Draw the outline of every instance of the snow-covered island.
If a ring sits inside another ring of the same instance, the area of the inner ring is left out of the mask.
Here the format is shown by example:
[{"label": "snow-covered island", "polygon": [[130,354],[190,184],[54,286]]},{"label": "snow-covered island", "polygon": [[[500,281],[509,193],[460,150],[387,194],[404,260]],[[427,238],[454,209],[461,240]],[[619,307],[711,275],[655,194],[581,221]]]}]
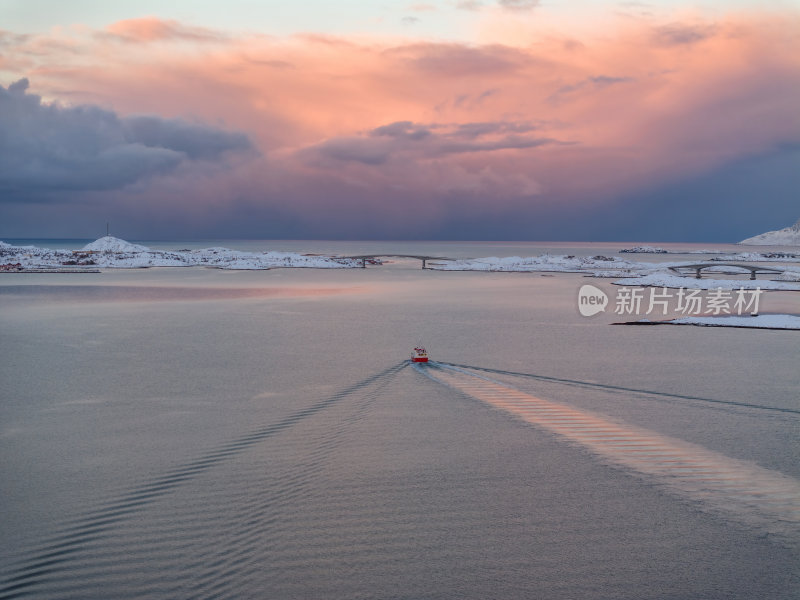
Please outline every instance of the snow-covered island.
[{"label": "snow-covered island", "polygon": [[[662,262],[636,261],[617,256],[583,256],[546,254],[527,257],[518,256],[444,260],[428,259],[428,270],[455,271],[577,273],[590,277],[615,279],[614,284],[626,286],[647,286],[695,289],[752,289],[800,291],[800,255],[783,253],[772,258],[756,253],[741,253],[741,260],[780,262],[784,264],[770,264],[771,277],[754,280],[742,279],[750,270],[733,265],[712,263],[704,267],[706,276],[700,279],[680,275],[675,269],[692,265],[686,261]],[[357,268],[366,266],[361,259],[336,256],[312,255],[288,252],[246,252],[217,247],[194,250],[156,250],[106,235],[78,250],[40,248],[33,246],[15,246],[0,241],[0,270],[31,272],[38,270],[69,270],[107,268],[185,267],[194,266],[242,270],[261,270],[275,268]],[[722,275],[734,275],[734,278],[718,278]],[[380,260],[370,260],[370,264],[380,264]]]},{"label": "snow-covered island", "polygon": [[766,232],[746,239],[739,242],[742,245],[765,245],[788,246],[800,246],[800,219],[794,225],[779,230]]},{"label": "snow-covered island", "polygon": [[[637,261],[625,258],[601,255],[589,256],[559,255],[543,254],[538,256],[522,257],[518,256],[500,257],[491,257],[451,260],[444,262],[428,261],[428,268],[436,270],[522,272],[552,271],[557,272],[581,272],[603,277],[621,276],[627,273],[639,275],[656,271],[663,271],[671,267],[684,266],[695,263],[685,261],[655,262]],[[800,253],[766,253],[745,252],[721,257],[714,257],[705,260],[713,262],[728,262],[732,261],[755,262],[800,263]],[[726,270],[725,265],[720,265],[717,270],[722,271]],[[648,252],[648,254],[663,254],[660,252]]]},{"label": "snow-covered island", "polygon": [[[579,273],[592,277],[618,279],[613,283],[625,286],[646,286],[693,289],[752,289],[800,291],[800,272],[800,264],[776,267],[777,274],[773,275],[774,280],[762,279],[753,280],[737,278],[717,278],[705,277],[701,279],[679,275],[669,267],[683,267],[693,263],[684,261],[668,262],[646,262],[599,255],[595,256],[543,255],[531,257],[491,257],[428,263],[428,269],[450,271],[527,272],[546,272]],[[706,273],[745,275],[749,270],[721,264],[706,269]],[[797,258],[783,258],[784,263],[793,261]]]},{"label": "snow-covered island", "polygon": [[271,251],[262,253],[244,252],[219,247],[185,251],[169,251],[155,250],[110,236],[105,236],[85,246],[80,250],[50,249],[31,246],[14,246],[0,241],[0,264],[19,264],[21,268],[73,267],[130,268],[204,266],[226,269],[257,270],[285,267],[294,268],[353,268],[361,266],[361,262],[354,259]]},{"label": "snow-covered island", "polygon": [[629,325],[689,325],[709,327],[724,327],[783,330],[800,330],[800,316],[785,314],[762,314],[760,315],[740,315],[700,316],[685,317],[662,321],[643,320],[623,323]]},{"label": "snow-covered island", "polygon": [[799,279],[794,279],[800,272],[796,271],[785,271],[777,277],[786,279],[780,281],[761,279],[752,280],[748,279],[697,278],[678,275],[669,271],[655,271],[634,277],[627,277],[614,281],[614,285],[634,287],[640,286],[708,290],[724,289],[728,290],[741,289],[752,289],[794,291],[800,291],[800,283],[793,283]]},{"label": "snow-covered island", "polygon": [[645,246],[636,246],[629,248],[620,249],[618,253],[625,254],[659,254],[702,255],[732,255],[736,252],[710,248],[689,250],[683,249],[675,249],[671,250],[660,247],[644,245]]},{"label": "snow-covered island", "polygon": [[666,249],[658,247],[648,246],[637,246],[630,248],[622,249],[618,252],[623,253],[646,254],[665,254],[669,253]]},{"label": "snow-covered island", "polygon": [[800,260],[800,253],[790,252],[742,252],[738,253],[732,253],[728,254],[723,257],[714,257],[707,260],[713,261],[723,261],[727,262],[732,261],[757,262],[779,262],[796,261]]},{"label": "snow-covered island", "polygon": [[643,263],[626,260],[618,257],[610,257],[601,255],[591,256],[555,255],[544,254],[539,256],[525,257],[514,256],[506,257],[492,257],[452,260],[444,262],[428,262],[428,268],[433,270],[454,271],[528,272],[553,272],[582,273],[598,277],[611,277],[634,276],[643,268],[653,267],[653,263]]}]

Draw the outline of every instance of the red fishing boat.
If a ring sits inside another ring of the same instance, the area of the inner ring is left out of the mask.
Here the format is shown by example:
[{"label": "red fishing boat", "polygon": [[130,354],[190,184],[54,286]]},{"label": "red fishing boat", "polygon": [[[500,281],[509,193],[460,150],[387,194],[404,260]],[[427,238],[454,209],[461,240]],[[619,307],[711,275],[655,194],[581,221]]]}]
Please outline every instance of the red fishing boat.
[{"label": "red fishing boat", "polygon": [[411,362],[428,362],[429,358],[426,350],[422,347],[415,347],[413,353],[411,357]]}]

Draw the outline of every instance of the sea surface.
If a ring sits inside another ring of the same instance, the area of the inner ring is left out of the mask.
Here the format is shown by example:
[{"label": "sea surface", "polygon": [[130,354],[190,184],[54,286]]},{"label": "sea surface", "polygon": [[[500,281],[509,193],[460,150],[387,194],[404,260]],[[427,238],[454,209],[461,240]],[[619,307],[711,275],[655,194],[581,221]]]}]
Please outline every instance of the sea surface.
[{"label": "sea surface", "polygon": [[[787,599],[800,597],[800,332],[716,328],[615,326],[613,313],[584,318],[577,311],[578,288],[589,280],[607,290],[610,283],[570,274],[423,271],[415,259],[394,259],[390,264],[350,270],[283,269],[252,271],[185,268],[106,270],[99,274],[3,274],[0,284],[0,599],[219,598]],[[468,257],[553,254],[613,254],[625,244],[222,242],[144,243],[159,248],[223,247],[346,254],[380,253]],[[763,305],[800,314],[800,293],[770,292]],[[425,366],[409,365],[410,350],[421,342],[433,360]],[[686,251],[722,245],[680,245]]]}]

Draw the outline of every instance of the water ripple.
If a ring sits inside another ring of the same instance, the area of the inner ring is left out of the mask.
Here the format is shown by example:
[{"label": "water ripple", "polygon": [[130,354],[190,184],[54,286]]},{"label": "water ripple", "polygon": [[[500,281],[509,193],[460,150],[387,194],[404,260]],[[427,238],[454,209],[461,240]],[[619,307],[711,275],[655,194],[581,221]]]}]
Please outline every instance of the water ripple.
[{"label": "water ripple", "polygon": [[[230,494],[206,495],[197,511],[172,518],[167,522],[144,519],[133,522],[135,516],[162,497],[191,482],[203,473],[241,454],[255,445],[291,428],[299,427],[309,418],[350,398],[356,405],[355,412],[321,436],[306,465],[282,478],[268,498],[256,497],[257,501],[245,506],[242,525],[229,539],[223,540],[208,553],[181,564],[181,570],[197,570],[191,586],[179,585],[171,590],[180,597],[215,597],[243,567],[241,559],[277,520],[263,517],[266,510],[289,506],[300,497],[307,482],[321,471],[320,458],[330,451],[344,428],[358,421],[369,404],[392,378],[409,363],[403,361],[292,414],[278,422],[264,425],[136,487],[67,524],[47,542],[28,552],[0,583],[0,600],[9,600],[33,595],[50,598],[86,597],[90,590],[102,589],[103,582],[132,580],[137,575],[152,569],[154,562],[168,563],[183,539],[188,546],[193,536],[202,536],[208,523],[202,516],[224,514],[223,506],[231,501]],[[127,526],[134,531],[125,531],[126,546],[120,551],[114,545]],[[131,586],[130,597],[144,597],[150,594],[140,587]],[[161,594],[170,589],[166,582],[152,583]],[[115,590],[114,598],[122,598],[125,591]],[[126,559],[120,560],[121,551]]]},{"label": "water ripple", "polygon": [[430,363],[426,366],[415,365],[418,371],[439,382],[564,438],[616,466],[620,466],[656,481],[671,491],[701,502],[710,509],[724,512],[749,526],[757,527],[791,546],[797,545],[800,538],[800,481],[776,471],[745,461],[732,458],[703,447],[638,427],[612,421],[605,417],[536,397],[466,368],[445,363]]}]

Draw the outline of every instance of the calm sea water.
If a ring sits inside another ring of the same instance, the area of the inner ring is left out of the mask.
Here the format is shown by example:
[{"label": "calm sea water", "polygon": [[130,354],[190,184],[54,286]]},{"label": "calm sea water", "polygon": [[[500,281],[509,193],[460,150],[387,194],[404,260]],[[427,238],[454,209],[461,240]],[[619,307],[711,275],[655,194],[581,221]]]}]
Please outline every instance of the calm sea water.
[{"label": "calm sea water", "polygon": [[[574,302],[583,277],[568,275],[421,271],[417,262],[399,260],[387,266],[346,271],[290,270],[239,272],[199,269],[153,269],[65,275],[7,275],[0,277],[0,465],[3,516],[0,520],[0,598],[796,598],[800,590],[799,467],[800,337],[794,332],[674,327],[617,327],[612,316],[580,318]],[[538,254],[541,245],[298,243],[274,249],[340,253],[401,252],[469,256]],[[405,363],[412,346],[425,343],[436,363],[420,369]],[[587,245],[552,250],[558,253],[611,253],[612,247]],[[799,313],[796,295],[783,293],[767,300]],[[239,249],[266,249],[254,242]]]}]

